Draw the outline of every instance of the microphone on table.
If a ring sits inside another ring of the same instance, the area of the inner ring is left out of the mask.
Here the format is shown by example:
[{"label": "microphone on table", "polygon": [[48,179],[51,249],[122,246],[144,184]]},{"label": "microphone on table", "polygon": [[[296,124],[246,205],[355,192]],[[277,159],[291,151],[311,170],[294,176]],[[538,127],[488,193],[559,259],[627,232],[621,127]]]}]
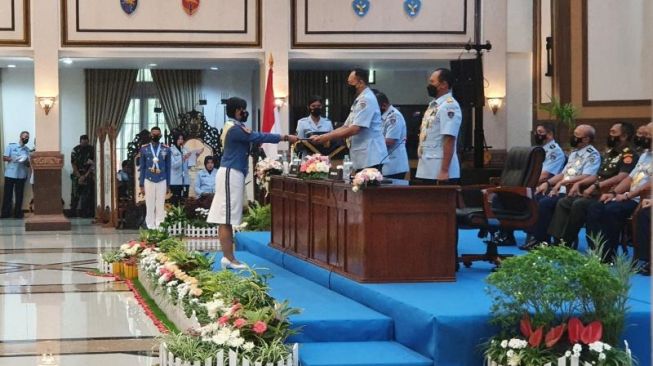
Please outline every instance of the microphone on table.
[{"label": "microphone on table", "polygon": [[381,165],[391,156],[394,151],[398,149],[401,145],[405,144],[407,140],[407,138],[403,138],[400,142],[396,143],[388,153],[381,161],[379,164],[380,165]]}]

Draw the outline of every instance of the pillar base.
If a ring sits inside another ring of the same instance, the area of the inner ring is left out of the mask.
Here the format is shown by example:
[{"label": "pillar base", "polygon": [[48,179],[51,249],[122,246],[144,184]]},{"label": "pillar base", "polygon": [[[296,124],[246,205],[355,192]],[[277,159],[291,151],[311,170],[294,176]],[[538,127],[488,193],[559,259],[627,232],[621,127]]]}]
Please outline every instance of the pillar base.
[{"label": "pillar base", "polygon": [[36,215],[29,217],[25,219],[25,231],[71,231],[71,222],[66,217],[61,214],[56,215]]}]

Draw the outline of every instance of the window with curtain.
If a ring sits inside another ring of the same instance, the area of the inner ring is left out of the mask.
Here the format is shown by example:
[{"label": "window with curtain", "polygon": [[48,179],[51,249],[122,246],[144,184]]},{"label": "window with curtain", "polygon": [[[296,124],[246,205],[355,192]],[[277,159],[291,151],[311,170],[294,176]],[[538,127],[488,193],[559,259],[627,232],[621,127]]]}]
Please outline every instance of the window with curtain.
[{"label": "window with curtain", "polygon": [[117,169],[121,169],[121,162],[127,158],[128,154],[128,145],[135,137],[138,133],[144,129],[148,130],[155,126],[160,126],[164,131],[166,124],[164,113],[157,113],[154,111],[155,107],[160,107],[160,99],[157,91],[154,85],[151,73],[149,69],[141,69],[138,73],[137,80],[127,113],[117,139],[116,145],[117,153]]}]

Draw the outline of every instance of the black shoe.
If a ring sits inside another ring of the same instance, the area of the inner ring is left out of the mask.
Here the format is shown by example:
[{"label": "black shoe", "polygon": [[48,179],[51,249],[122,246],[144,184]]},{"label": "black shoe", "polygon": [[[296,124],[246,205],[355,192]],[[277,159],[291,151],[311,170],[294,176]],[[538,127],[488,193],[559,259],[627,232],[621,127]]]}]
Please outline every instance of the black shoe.
[{"label": "black shoe", "polygon": [[530,239],[530,240],[526,242],[523,246],[518,247],[519,249],[529,251],[537,247],[537,246],[541,244],[541,242],[533,238]]},{"label": "black shoe", "polygon": [[496,243],[496,245],[501,246],[515,246],[516,244],[516,240],[513,233],[512,232],[508,233],[499,232],[494,239]]}]

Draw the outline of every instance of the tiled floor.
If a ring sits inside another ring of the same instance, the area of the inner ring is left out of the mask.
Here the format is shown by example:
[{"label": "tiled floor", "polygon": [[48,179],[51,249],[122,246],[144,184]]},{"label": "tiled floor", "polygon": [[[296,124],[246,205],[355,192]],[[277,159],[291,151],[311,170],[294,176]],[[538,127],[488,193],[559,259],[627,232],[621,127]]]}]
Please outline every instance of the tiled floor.
[{"label": "tiled floor", "polygon": [[105,278],[88,276],[85,272],[98,268],[99,254],[107,248],[116,246],[138,235],[135,231],[118,231],[91,224],[89,220],[74,220],[72,232],[25,232],[23,220],[0,220],[0,366],[40,365],[42,353],[53,353],[56,366],[98,365],[155,365],[155,359],[151,357],[158,332],[139,306],[124,284],[114,282]]}]

